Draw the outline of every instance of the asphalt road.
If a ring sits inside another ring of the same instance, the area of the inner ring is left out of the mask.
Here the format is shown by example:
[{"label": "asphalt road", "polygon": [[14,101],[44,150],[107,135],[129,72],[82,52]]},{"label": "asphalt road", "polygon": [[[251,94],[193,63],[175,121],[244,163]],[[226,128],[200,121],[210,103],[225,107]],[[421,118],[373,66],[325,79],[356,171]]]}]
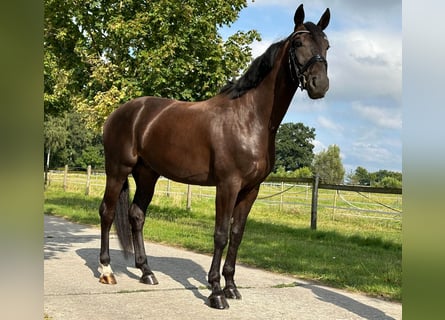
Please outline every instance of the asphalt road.
[{"label": "asphalt road", "polygon": [[318,285],[292,277],[238,265],[235,278],[243,298],[242,300],[229,300],[230,308],[226,310],[214,310],[207,305],[207,296],[211,293],[207,288],[206,275],[211,262],[210,256],[190,252],[176,248],[148,242],[145,244],[151,267],[159,281],[159,285],[151,286],[139,283],[140,271],[134,267],[134,261],[124,259],[115,236],[111,236],[110,245],[111,263],[118,283],[114,285],[99,284],[98,259],[100,244],[100,233],[98,229],[69,222],[61,218],[44,216],[44,312],[47,317],[54,320],[113,319],[220,319],[356,319],[402,319],[402,305],[336,289]]}]

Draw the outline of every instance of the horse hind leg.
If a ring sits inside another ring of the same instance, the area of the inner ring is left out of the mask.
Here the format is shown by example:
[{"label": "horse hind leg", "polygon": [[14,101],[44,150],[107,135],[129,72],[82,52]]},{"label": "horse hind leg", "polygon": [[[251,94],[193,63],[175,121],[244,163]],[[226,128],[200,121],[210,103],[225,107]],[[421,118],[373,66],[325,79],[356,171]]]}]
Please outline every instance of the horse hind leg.
[{"label": "horse hind leg", "polygon": [[121,179],[116,179],[110,176],[107,176],[104,196],[99,208],[99,212],[101,223],[101,244],[99,260],[100,264],[98,269],[100,273],[99,282],[106,284],[116,284],[116,280],[110,265],[109,242],[109,233],[114,220],[116,208],[119,200],[125,201],[124,197],[128,194],[128,185],[125,185],[126,181],[126,175]]},{"label": "horse hind leg", "polygon": [[154,285],[159,283],[149,266],[144,246],[143,231],[145,220],[146,211],[153,197],[155,187],[159,174],[141,165],[139,165],[133,169],[133,176],[136,182],[136,190],[132,205],[130,207],[129,216],[132,232],[136,267],[142,271],[140,282],[147,284]]}]

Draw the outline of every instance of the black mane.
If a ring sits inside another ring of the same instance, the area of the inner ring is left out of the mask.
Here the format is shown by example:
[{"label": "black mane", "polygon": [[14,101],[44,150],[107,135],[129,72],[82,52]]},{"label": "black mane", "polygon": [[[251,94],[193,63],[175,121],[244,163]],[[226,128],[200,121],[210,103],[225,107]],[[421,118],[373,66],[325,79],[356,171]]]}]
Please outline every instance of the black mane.
[{"label": "black mane", "polygon": [[282,44],[286,41],[284,40],[273,44],[260,56],[253,61],[245,73],[240,78],[235,81],[229,81],[220,91],[220,93],[224,93],[228,95],[230,99],[234,99],[240,97],[244,94],[249,90],[258,86],[261,81],[266,77],[268,73],[272,70],[277,53]]}]

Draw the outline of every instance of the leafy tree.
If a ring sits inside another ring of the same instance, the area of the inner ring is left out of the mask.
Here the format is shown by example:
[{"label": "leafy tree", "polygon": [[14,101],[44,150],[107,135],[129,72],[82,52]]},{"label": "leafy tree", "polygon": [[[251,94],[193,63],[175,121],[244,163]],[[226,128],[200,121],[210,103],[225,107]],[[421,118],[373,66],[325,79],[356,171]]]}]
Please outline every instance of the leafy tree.
[{"label": "leafy tree", "polygon": [[51,150],[51,167],[62,167],[67,164],[71,167],[81,168],[85,169],[89,164],[94,168],[104,168],[103,148],[101,135],[86,128],[85,124],[80,115],[76,112],[65,112],[58,116],[48,116],[44,123],[45,141],[45,150]]},{"label": "leafy tree", "polygon": [[89,145],[83,150],[82,151],[81,155],[75,160],[74,165],[81,168],[87,168],[90,164],[93,169],[104,168],[104,160],[103,149],[101,145]]},{"label": "leafy tree", "polygon": [[293,171],[286,171],[284,167],[281,166],[277,168],[276,172],[271,173],[269,177],[275,177],[284,178],[282,177],[291,178],[310,178],[314,175],[309,167],[304,167],[297,169]]},{"label": "leafy tree", "polygon": [[49,115],[45,117],[44,122],[44,147],[46,155],[46,161],[45,163],[46,167],[49,167],[52,154],[64,148],[68,137],[67,130],[67,125],[68,121],[65,116],[61,117],[57,117]]},{"label": "leafy tree", "polygon": [[402,172],[395,172],[387,170],[381,170],[374,172],[369,172],[364,168],[360,166],[356,168],[355,172],[348,175],[349,181],[352,184],[356,184],[372,186],[377,187],[386,187],[401,188],[402,184]]},{"label": "leafy tree", "polygon": [[201,100],[213,96],[227,80],[238,75],[251,59],[251,50],[248,45],[260,36],[256,31],[237,32],[224,42],[218,31],[218,27],[231,24],[237,19],[239,11],[248,5],[246,0],[161,0],[157,1],[139,0],[45,0],[44,38],[45,60],[45,112],[59,113],[74,106],[86,118],[88,126],[100,131],[105,118],[119,103],[143,95],[162,96],[185,100]]},{"label": "leafy tree", "polygon": [[382,180],[375,184],[376,187],[389,188],[402,188],[402,182],[396,178],[391,176],[385,176]]},{"label": "leafy tree", "polygon": [[314,146],[312,142],[315,138],[315,129],[307,127],[301,123],[285,123],[280,125],[279,129],[276,136],[276,155],[275,172],[278,168],[283,167],[285,171],[292,171],[304,167],[310,167],[314,157],[313,150]]},{"label": "leafy tree", "polygon": [[355,173],[355,178],[360,185],[371,185],[371,174],[364,168],[359,166],[359,167],[356,168]]},{"label": "leafy tree", "polygon": [[400,182],[401,185],[402,179],[402,173],[398,172],[395,172],[387,170],[380,170],[374,173],[373,174],[373,184],[378,185],[380,185],[382,181],[386,178],[391,178],[395,180]]},{"label": "leafy tree", "polygon": [[339,146],[335,145],[330,145],[327,150],[324,150],[319,153],[315,155],[313,165],[313,172],[320,175],[320,177],[324,183],[339,184],[343,183],[345,171],[341,159],[340,154],[340,150]]}]

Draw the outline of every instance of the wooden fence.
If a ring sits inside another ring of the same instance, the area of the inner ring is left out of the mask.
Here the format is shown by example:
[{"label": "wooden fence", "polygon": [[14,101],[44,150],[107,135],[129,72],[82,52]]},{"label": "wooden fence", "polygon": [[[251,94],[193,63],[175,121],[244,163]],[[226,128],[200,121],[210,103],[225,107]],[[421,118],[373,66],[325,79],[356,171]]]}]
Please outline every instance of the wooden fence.
[{"label": "wooden fence", "polygon": [[[257,202],[278,206],[280,211],[285,206],[297,205],[310,206],[311,218],[310,227],[317,230],[318,207],[331,208],[334,214],[338,211],[350,211],[359,212],[361,217],[365,213],[374,213],[380,215],[371,217],[383,219],[388,216],[392,219],[401,219],[402,212],[401,207],[401,197],[397,197],[396,206],[378,200],[371,197],[372,194],[402,195],[402,188],[379,188],[364,186],[324,184],[318,176],[311,178],[268,178],[261,187]],[[103,193],[105,181],[103,172],[93,172],[89,165],[86,172],[70,172],[67,165],[63,170],[54,170],[49,172],[45,179],[47,186],[53,183],[61,184],[66,192],[69,185],[83,186],[85,195],[90,195],[92,188],[100,189]],[[163,186],[158,188],[156,192],[169,196],[176,195],[186,196],[186,207],[188,211],[192,206],[192,197],[196,196],[200,198],[213,198],[215,194],[215,187],[209,187],[193,186],[187,185],[186,190],[182,187],[175,190],[171,181],[161,177],[160,181],[163,181]],[[327,199],[319,199],[319,189],[334,190],[332,203],[327,205]],[[348,201],[345,197],[343,192],[354,192],[367,201],[365,205],[361,202]],[[374,205],[380,209],[370,208],[370,204]],[[344,206],[339,206],[337,202],[342,202]]]},{"label": "wooden fence", "polygon": [[[316,230],[317,226],[318,206],[318,197],[319,189],[326,189],[340,191],[351,191],[361,193],[371,193],[394,194],[402,194],[402,188],[381,188],[365,186],[346,185],[324,184],[320,182],[320,178],[318,174],[311,178],[270,178],[265,181],[280,181],[287,180],[288,182],[299,183],[308,183],[312,184],[312,190],[311,213],[311,228]],[[396,210],[399,211],[401,214],[401,210]],[[386,205],[380,204],[384,206]]]}]

